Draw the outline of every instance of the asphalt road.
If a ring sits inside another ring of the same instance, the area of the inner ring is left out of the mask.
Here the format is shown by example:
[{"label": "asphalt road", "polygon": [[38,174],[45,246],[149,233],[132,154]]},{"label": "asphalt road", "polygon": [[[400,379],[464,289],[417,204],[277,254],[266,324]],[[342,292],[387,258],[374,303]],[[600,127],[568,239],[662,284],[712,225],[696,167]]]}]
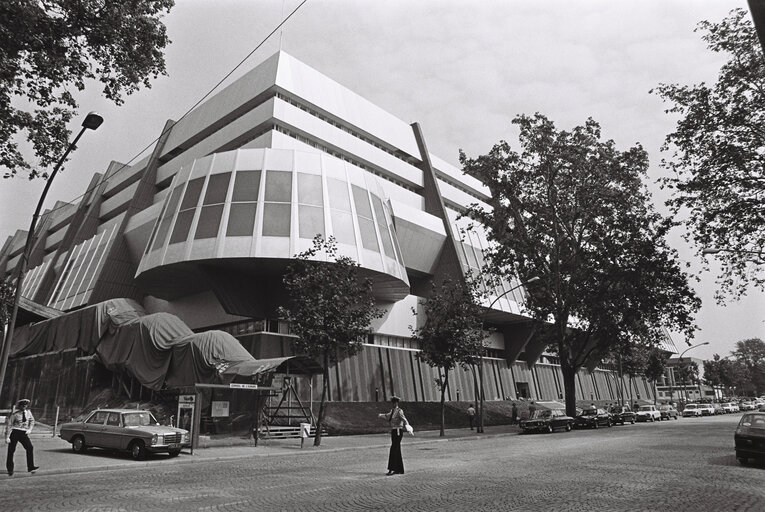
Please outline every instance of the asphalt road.
[{"label": "asphalt road", "polygon": [[187,511],[355,511],[368,510],[415,511],[651,510],[734,511],[765,511],[765,465],[739,466],[733,452],[733,432],[740,414],[725,416],[631,425],[555,434],[512,435],[415,444],[407,437],[402,444],[407,474],[385,477],[387,449],[378,447],[330,452],[315,452],[180,465],[145,466],[92,473],[48,475],[38,474],[28,478],[0,478],[0,511],[137,511],[160,510]]}]

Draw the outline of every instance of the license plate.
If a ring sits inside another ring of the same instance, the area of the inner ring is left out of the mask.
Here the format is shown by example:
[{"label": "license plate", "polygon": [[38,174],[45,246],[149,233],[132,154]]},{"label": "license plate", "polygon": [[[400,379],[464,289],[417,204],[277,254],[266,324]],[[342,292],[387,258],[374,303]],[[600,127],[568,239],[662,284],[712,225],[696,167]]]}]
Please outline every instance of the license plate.
[{"label": "license plate", "polygon": [[168,445],[169,447],[169,449],[179,449],[181,448],[181,444],[179,443],[172,443]]}]

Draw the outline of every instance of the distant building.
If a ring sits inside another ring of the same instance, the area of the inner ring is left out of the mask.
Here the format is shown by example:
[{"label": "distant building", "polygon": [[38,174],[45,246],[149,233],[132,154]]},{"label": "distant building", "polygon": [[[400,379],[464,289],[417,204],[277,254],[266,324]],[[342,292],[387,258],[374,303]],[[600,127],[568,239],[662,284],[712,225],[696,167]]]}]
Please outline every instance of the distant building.
[{"label": "distant building", "polygon": [[[704,384],[704,369],[703,360],[690,357],[683,357],[682,361],[675,356],[667,361],[664,378],[657,383],[657,400],[667,402],[698,401],[704,399],[710,399],[720,398],[719,393],[711,386]],[[698,369],[698,377],[691,378],[681,370],[681,366],[695,364]]]},{"label": "distant building", "polygon": [[[408,401],[438,401],[437,372],[418,361],[409,327],[417,321],[412,312],[436,275],[456,275],[482,267],[487,238],[478,232],[461,233],[466,224],[457,218],[467,205],[488,200],[488,187],[429,152],[420,126],[404,122],[284,52],[278,52],[176,122],[168,121],[151,155],[130,167],[113,161],[103,174],[95,174],[81,198],[72,203],[60,202],[42,216],[22,294],[34,303],[65,312],[121,296],[139,301],[148,312],[167,312],[177,315],[195,331],[222,329],[234,335],[257,359],[292,355],[290,328],[278,319],[276,311],[285,296],[280,276],[292,257],[309,247],[315,234],[336,237],[341,253],[358,261],[364,273],[374,279],[376,297],[385,312],[360,355],[339,362],[331,373],[330,399],[337,401],[382,401],[395,394]],[[486,322],[494,327],[484,367],[486,397],[562,399],[563,379],[556,360],[545,354],[545,345],[533,336],[529,320],[519,311],[526,292],[515,282],[501,284],[494,297],[504,294],[486,314]],[[607,370],[582,371],[577,382],[578,399],[615,400],[617,379]],[[11,275],[19,261],[26,233],[21,230],[8,238],[0,252],[0,274]],[[449,399],[474,400],[473,373],[459,369],[450,378]],[[652,396],[652,385],[637,377],[627,384],[645,398]],[[304,396],[310,386],[298,383]]]}]

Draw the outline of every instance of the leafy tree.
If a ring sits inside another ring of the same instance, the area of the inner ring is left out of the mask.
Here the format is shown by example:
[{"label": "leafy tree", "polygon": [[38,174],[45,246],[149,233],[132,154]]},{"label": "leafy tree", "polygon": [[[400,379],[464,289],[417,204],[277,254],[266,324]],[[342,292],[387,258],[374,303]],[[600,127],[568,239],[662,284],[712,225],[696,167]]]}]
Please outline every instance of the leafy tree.
[{"label": "leafy tree", "polygon": [[739,392],[746,394],[755,392],[750,372],[746,365],[740,361],[726,358],[721,358],[718,354],[714,354],[712,360],[706,360],[703,362],[704,374],[704,380],[711,386],[724,388],[726,395],[734,388]]},{"label": "leafy tree", "polygon": [[150,79],[166,73],[163,51],[169,42],[165,27],[159,18],[174,5],[174,0],[49,0],[42,2],[35,0],[0,1],[0,122],[0,165],[5,171],[5,177],[11,177],[22,171],[29,171],[30,179],[40,175],[36,165],[28,161],[19,145],[19,139],[25,135],[39,165],[44,168],[56,162],[67,146],[70,132],[65,125],[77,114],[78,105],[73,92],[84,90],[88,81],[97,80],[103,85],[103,96],[119,105],[123,102],[123,94],[130,94],[143,86],[150,87]]},{"label": "leafy tree", "polygon": [[298,337],[294,344],[297,352],[306,354],[321,362],[323,373],[323,385],[314,446],[320,446],[329,379],[329,366],[341,357],[358,353],[371,330],[370,321],[381,316],[381,312],[375,308],[372,279],[360,279],[358,263],[349,257],[337,255],[337,247],[333,236],[326,240],[320,235],[316,235],[311,248],[297,255],[295,261],[288,268],[283,281],[289,296],[289,306],[280,308],[280,315],[290,323],[290,330]]},{"label": "leafy tree", "polygon": [[699,373],[698,363],[688,360],[683,360],[676,368],[676,377],[683,387],[686,400],[688,399],[688,394],[687,387],[698,381]]},{"label": "leafy tree", "polygon": [[732,353],[737,359],[742,364],[747,368],[753,389],[757,397],[765,390],[765,342],[758,338],[751,338],[736,342],[736,348]]},{"label": "leafy tree", "polygon": [[438,383],[441,394],[441,415],[440,436],[445,436],[445,395],[449,382],[449,372],[459,365],[464,367],[477,363],[483,352],[484,335],[482,327],[482,310],[478,301],[477,282],[469,275],[465,282],[446,279],[439,285],[434,284],[429,299],[420,302],[426,319],[420,328],[412,328],[412,339],[418,343],[421,350],[418,354],[419,358],[430,366],[437,368],[442,377]]},{"label": "leafy tree", "polygon": [[11,311],[14,299],[15,292],[15,288],[12,283],[4,279],[0,279],[0,325],[4,327],[7,326],[10,320]]},{"label": "leafy tree", "polygon": [[647,363],[644,370],[644,375],[649,381],[653,383],[654,397],[654,402],[656,401],[657,393],[657,382],[665,375],[666,365],[668,354],[664,351],[657,347],[650,347],[647,352]]},{"label": "leafy tree", "polygon": [[662,326],[691,335],[693,330],[692,316],[700,304],[688,285],[687,276],[680,266],[676,252],[667,245],[665,236],[670,226],[650,206],[649,195],[643,183],[648,166],[647,155],[639,144],[623,152],[617,150],[613,141],[602,141],[599,125],[592,119],[570,131],[559,131],[543,114],[532,117],[520,115],[512,122],[519,127],[520,152],[516,152],[503,140],[487,154],[471,160],[461,153],[462,170],[486,183],[491,192],[488,208],[472,204],[469,214],[484,225],[489,239],[493,244],[487,255],[494,272],[516,277],[525,281],[537,275],[541,280],[527,292],[526,312],[541,324],[540,335],[560,358],[568,414],[573,415],[576,406],[575,379],[577,370],[589,361],[600,361],[615,344],[629,341],[655,344],[664,337]]},{"label": "leafy tree", "polygon": [[735,297],[741,296],[749,283],[762,287],[765,283],[763,270],[750,262],[765,263],[765,155],[762,149],[765,145],[765,62],[759,40],[745,9],[734,9],[719,23],[701,21],[696,29],[704,32],[703,38],[710,51],[728,56],[728,61],[722,66],[716,83],[711,85],[703,83],[695,85],[661,84],[652,91],[672,105],[665,111],[679,117],[675,131],[667,135],[663,149],[672,155],[661,163],[672,172],[662,182],[674,192],[668,204],[675,214],[682,213],[686,218],[686,239],[700,248],[722,248],[717,258],[722,267],[718,300],[730,293]]}]

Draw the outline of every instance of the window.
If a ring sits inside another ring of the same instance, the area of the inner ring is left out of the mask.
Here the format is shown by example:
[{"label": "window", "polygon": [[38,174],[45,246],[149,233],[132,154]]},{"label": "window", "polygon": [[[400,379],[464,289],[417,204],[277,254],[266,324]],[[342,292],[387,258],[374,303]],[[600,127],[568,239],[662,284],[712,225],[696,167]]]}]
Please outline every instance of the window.
[{"label": "window", "polygon": [[321,176],[302,173],[298,173],[298,199],[299,205],[298,209],[299,231],[300,238],[310,239],[318,234],[324,236],[325,232],[324,224],[323,195]]},{"label": "window", "polygon": [[230,209],[226,236],[252,236],[254,232],[257,201],[259,190],[261,175],[261,171],[238,171],[236,174],[231,207]]},{"label": "window", "polygon": [[374,222],[372,218],[372,212],[368,196],[367,191],[355,185],[352,185],[353,194],[362,242],[362,247],[376,252],[380,251],[377,239]]},{"label": "window", "polygon": [[223,173],[210,176],[204,198],[194,238],[199,239],[213,238],[217,237],[223,212],[223,204],[226,198],[231,175],[231,173]]},{"label": "window", "polygon": [[170,244],[186,241],[190,230],[196,208],[198,204],[205,178],[197,178],[190,181],[187,186],[180,208],[170,240]]},{"label": "window", "polygon": [[108,413],[104,411],[98,411],[91,415],[85,423],[92,424],[103,424],[107,417]]},{"label": "window", "polygon": [[119,426],[120,424],[119,415],[120,417],[119,413],[114,412],[110,413],[107,420],[107,425],[114,426]]},{"label": "window", "polygon": [[291,225],[291,198],[292,176],[292,172],[268,170],[266,174],[265,195],[265,201],[263,215],[263,236],[289,236]]}]

